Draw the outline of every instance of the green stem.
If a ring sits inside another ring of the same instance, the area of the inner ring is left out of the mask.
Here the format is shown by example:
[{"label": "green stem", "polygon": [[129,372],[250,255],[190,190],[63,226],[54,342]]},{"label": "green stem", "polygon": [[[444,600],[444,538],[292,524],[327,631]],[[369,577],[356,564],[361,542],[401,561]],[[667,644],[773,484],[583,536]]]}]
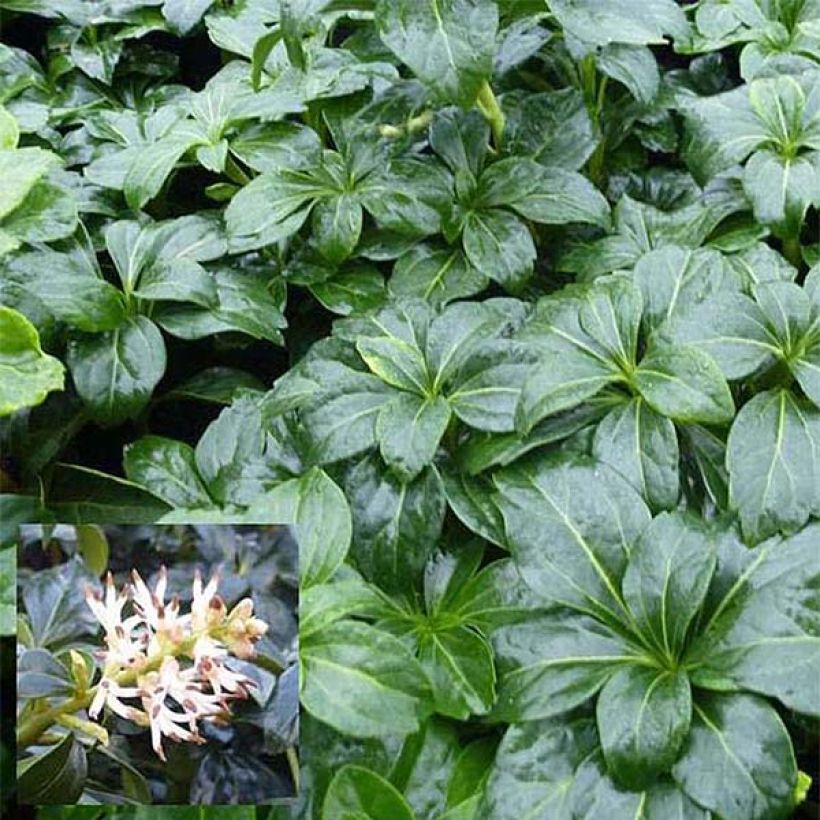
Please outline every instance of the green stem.
[{"label": "green stem", "polygon": [[17,732],[17,747],[19,751],[36,742],[43,733],[55,723],[60,716],[67,714],[88,706],[92,698],[96,687],[83,695],[72,698],[59,705],[35,714],[23,723]]},{"label": "green stem", "polygon": [[600,188],[605,187],[605,168],[606,140],[602,120],[602,115],[605,102],[608,82],[608,77],[604,76],[598,82],[598,76],[594,58],[590,57],[583,62],[585,93],[591,118],[600,135],[598,143],[588,162],[588,171],[591,181]]},{"label": "green stem", "polygon": [[298,794],[300,787],[300,770],[299,761],[294,747],[290,746],[286,750],[286,755],[294,784],[296,793]]},{"label": "green stem", "polygon": [[277,662],[268,656],[258,654],[249,659],[251,662],[260,668],[277,676],[283,672],[284,668]]},{"label": "green stem", "polygon": [[496,149],[500,150],[502,143],[505,125],[505,117],[496,97],[489,83],[485,81],[480,90],[476,101],[476,105],[489,124],[492,132],[494,144]]},{"label": "green stem", "polygon": [[245,186],[251,182],[250,178],[244,171],[235,161],[232,156],[228,154],[225,165],[225,174],[231,181],[241,186]]},{"label": "green stem", "polygon": [[791,264],[798,268],[802,266],[802,251],[799,234],[794,234],[784,238],[783,243],[783,254]]}]

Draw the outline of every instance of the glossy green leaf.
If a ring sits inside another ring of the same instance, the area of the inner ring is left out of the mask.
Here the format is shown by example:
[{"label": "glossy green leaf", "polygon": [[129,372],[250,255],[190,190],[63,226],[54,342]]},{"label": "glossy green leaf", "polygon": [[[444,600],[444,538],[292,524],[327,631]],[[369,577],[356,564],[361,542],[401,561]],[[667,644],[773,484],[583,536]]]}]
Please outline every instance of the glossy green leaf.
[{"label": "glossy green leaf", "polygon": [[724,257],[716,251],[703,248],[694,249],[673,244],[650,251],[642,256],[635,265],[633,275],[634,280],[641,290],[645,306],[644,319],[650,329],[655,329],[667,321],[673,321],[682,314],[700,316],[704,309],[709,309],[713,298],[723,296],[725,292],[736,293],[740,288],[739,277]]},{"label": "glossy green leaf", "polygon": [[681,35],[687,31],[687,24],[681,9],[672,0],[652,0],[642,3],[632,1],[619,3],[614,0],[552,0],[551,9],[562,26],[578,39],[594,45],[607,45],[612,42],[640,44],[665,42],[664,34]]},{"label": "glossy green leaf", "polygon": [[493,643],[500,671],[499,694],[493,713],[494,718],[512,723],[543,718],[567,712],[590,699],[621,668],[640,662],[641,657],[633,647],[619,635],[592,618],[573,613],[531,619],[523,623],[501,628],[493,634]]},{"label": "glossy green leaf", "polygon": [[558,168],[541,169],[529,166],[524,169],[529,181],[529,190],[524,186],[509,204],[517,213],[529,220],[550,225],[574,222],[592,224],[608,229],[610,222],[610,208],[604,196],[583,175]]},{"label": "glossy green leaf", "polygon": [[423,399],[410,393],[402,393],[383,406],[377,419],[376,433],[382,457],[403,481],[412,481],[433,459],[451,418],[451,411],[448,402],[440,396],[434,399]]},{"label": "glossy green leaf", "polygon": [[457,734],[451,723],[433,717],[427,720],[419,732],[404,739],[400,752],[389,773],[391,783],[400,790],[416,817],[438,816],[446,809],[446,792],[448,785],[455,776],[456,756],[459,745]]},{"label": "glossy green leaf", "polygon": [[624,575],[622,587],[624,598],[633,616],[636,626],[670,662],[679,657],[685,645],[688,630],[704,599],[715,568],[716,554],[712,536],[706,527],[693,519],[679,513],[662,513],[645,528],[630,554],[629,565]]},{"label": "glossy green leaf", "polygon": [[279,485],[266,497],[265,503],[274,519],[294,524],[300,552],[300,578],[303,589],[326,582],[344,561],[350,546],[352,524],[349,508],[341,489],[319,468],[313,468],[300,477]]},{"label": "glossy green leaf", "polygon": [[442,481],[435,467],[429,467],[410,483],[404,483],[391,474],[378,456],[371,456],[350,467],[344,478],[343,487],[351,507],[353,519],[353,538],[351,553],[354,563],[367,579],[377,583],[385,590],[406,592],[409,587],[417,584],[427,558],[434,550],[441,531],[446,505]]},{"label": "glossy green leaf", "polygon": [[434,250],[424,245],[417,245],[401,256],[396,263],[389,281],[389,291],[397,297],[421,297],[436,305],[443,305],[453,300],[471,296],[482,291],[487,285],[490,278],[475,269],[460,250]]},{"label": "glossy green leaf", "polygon": [[212,506],[212,502],[197,470],[194,449],[183,442],[157,436],[144,436],[126,447],[123,462],[125,473],[129,480],[144,487],[153,494],[175,507],[193,509]]},{"label": "glossy green leaf", "polygon": [[621,380],[622,374],[605,351],[581,326],[579,318],[584,298],[574,297],[547,299],[540,303],[534,320],[527,326],[522,341],[530,344],[543,363],[536,368],[524,384],[516,413],[516,429],[522,433],[527,433],[543,418],[575,407],[601,391],[606,385]]},{"label": "glossy green leaf", "polygon": [[444,102],[455,102],[467,108],[473,103],[483,82],[489,79],[495,48],[495,37],[498,24],[498,11],[496,5],[488,0],[431,0],[421,3],[407,1],[389,2],[380,0],[377,6],[376,19],[382,41]]},{"label": "glossy green leaf", "polygon": [[37,182],[52,168],[59,164],[59,158],[54,154],[39,148],[29,148],[5,150],[0,151],[0,172],[5,180],[2,198],[0,202],[0,218],[6,217],[22,204]]},{"label": "glossy green leaf", "polygon": [[347,258],[354,250],[361,234],[363,215],[361,206],[353,195],[341,194],[316,204],[312,212],[313,235],[319,252],[331,262],[338,263]]},{"label": "glossy green leaf", "polygon": [[641,495],[653,509],[673,508],[677,502],[679,493],[679,444],[674,424],[648,407],[640,397],[614,407],[601,421],[596,429],[593,441],[593,455],[619,472]]},{"label": "glossy green leaf", "polygon": [[98,581],[78,556],[66,563],[31,576],[22,586],[22,597],[36,647],[53,647],[77,637],[96,633],[99,625],[84,600],[84,584]]},{"label": "glossy green leaf", "polygon": [[233,198],[225,212],[226,226],[230,244],[239,249],[246,250],[274,243],[295,233],[308,217],[312,201],[322,193],[322,189],[310,177],[285,170],[274,170],[258,176]]},{"label": "glossy green leaf", "polygon": [[588,460],[552,457],[513,466],[497,474],[498,506],[503,514],[509,545],[527,583],[548,600],[588,612],[619,618],[623,607],[619,586],[630,545],[649,521],[648,509],[635,490],[616,473],[604,465]]},{"label": "glossy green leaf", "polygon": [[734,403],[727,384],[718,366],[708,354],[694,347],[656,349],[643,358],[634,376],[636,387],[649,405],[660,414],[681,422],[700,422],[710,424],[728,423],[734,416]]},{"label": "glossy green leaf", "polygon": [[18,799],[21,803],[33,805],[71,802],[76,801],[82,792],[87,774],[87,765],[85,749],[69,732],[57,745],[41,755],[24,759],[18,763],[17,779]]},{"label": "glossy green leaf", "polygon": [[397,638],[372,626],[354,621],[339,621],[304,641],[300,653],[302,678],[301,689],[301,703],[308,712],[342,732],[358,737],[372,737],[390,734],[408,734],[416,731],[428,708],[430,693],[427,678],[410,651]]},{"label": "glossy green leaf", "polygon": [[752,541],[758,541],[778,531],[796,529],[819,510],[817,444],[820,439],[820,416],[815,408],[801,401],[787,390],[771,390],[757,395],[741,408],[732,426],[727,444],[726,462],[730,478],[730,504],[738,511],[745,536]]},{"label": "glossy green leaf", "polygon": [[531,235],[525,224],[514,215],[499,208],[472,212],[467,216],[463,237],[464,252],[472,267],[481,273],[511,290],[517,288],[530,276],[536,256],[536,249]]},{"label": "glossy green leaf", "polygon": [[197,135],[182,133],[171,134],[144,148],[137,154],[125,177],[123,188],[128,204],[133,210],[138,211],[157,195],[183,155],[203,139]]},{"label": "glossy green leaf", "polygon": [[114,523],[126,521],[130,523],[143,523],[155,521],[169,511],[167,505],[135,483],[91,469],[72,464],[56,464],[52,476],[51,501],[49,508],[59,520],[74,522]]},{"label": "glossy green leaf", "polygon": [[376,420],[381,409],[394,393],[375,375],[344,369],[338,382],[326,382],[321,392],[301,415],[302,421],[312,440],[314,449],[321,463],[329,463],[354,456],[376,445]]},{"label": "glossy green leaf", "polygon": [[466,626],[457,626],[446,630],[433,629],[420,635],[419,640],[418,658],[430,680],[436,709],[439,713],[464,720],[471,714],[483,714],[489,710],[495,700],[495,674],[492,649],[482,636]]},{"label": "glossy green leaf", "polygon": [[219,302],[219,294],[217,285],[212,276],[197,262],[184,257],[153,266],[140,276],[139,286],[133,294],[141,298],[153,301],[190,302],[205,307],[215,307]]},{"label": "glossy green leaf", "polygon": [[161,333],[151,320],[143,316],[139,316],[116,329],[99,335],[74,339],[69,347],[68,362],[76,389],[95,419],[104,425],[112,425],[137,415],[148,402],[154,389],[164,373],[166,365],[166,349]]},{"label": "glossy green leaf", "polygon": [[608,770],[617,781],[631,788],[640,789],[668,770],[677,758],[681,746],[688,734],[692,713],[692,697],[688,678],[685,673],[632,666],[617,672],[603,687],[596,706],[597,722]]},{"label": "glossy green leaf", "polygon": [[514,724],[506,730],[489,776],[483,804],[486,813],[501,820],[515,820],[536,812],[546,819],[572,817],[572,787],[578,768],[599,745],[593,720],[586,718],[558,718],[549,720]]},{"label": "glossy green leaf", "polygon": [[360,766],[348,765],[340,770],[332,780],[326,794],[322,809],[322,817],[326,820],[345,820],[349,817],[378,819],[388,816],[397,820],[414,820],[414,814],[400,793],[386,780],[374,772]]},{"label": "glossy green leaf", "polygon": [[337,272],[330,279],[310,285],[311,292],[325,308],[335,313],[345,316],[355,313],[364,313],[382,306],[386,299],[385,284],[382,274],[376,267],[363,263],[355,262]]},{"label": "glossy green leaf", "polygon": [[643,299],[641,293],[628,278],[610,277],[599,282],[589,291],[580,307],[578,319],[582,330],[604,349],[611,358],[622,366],[629,367],[637,358],[638,334],[643,308]]},{"label": "glossy green leaf", "polygon": [[662,335],[674,345],[692,345],[708,353],[716,362],[727,379],[740,379],[748,376],[771,361],[778,351],[778,345],[766,325],[766,319],[759,307],[752,299],[739,293],[725,292],[691,306],[672,318],[662,329]]},{"label": "glossy green leaf", "polygon": [[817,575],[817,562],[811,546],[818,533],[818,524],[813,524],[785,540],[773,539],[751,551],[735,540],[722,541],[719,555],[718,576],[731,568],[699,637],[689,650],[693,681],[708,688],[724,689],[737,686],[780,699],[788,707],[807,714],[820,714],[820,697],[812,684],[820,672],[820,618],[813,600],[812,586]]},{"label": "glossy green leaf", "polygon": [[[208,280],[197,274],[198,282],[188,279],[186,284],[194,287],[196,299],[191,299],[190,290],[187,303],[178,305],[167,304],[160,307],[154,314],[159,325],[169,333],[183,339],[197,339],[215,334],[235,332],[246,334],[253,338],[267,340],[277,345],[282,343],[281,329],[286,325],[280,301],[271,291],[269,280],[255,271],[237,271],[223,268],[212,275],[212,282],[215,286],[215,300]],[[174,264],[178,273],[183,274],[184,268],[176,267],[179,263]]]},{"label": "glossy green leaf", "polygon": [[74,687],[69,670],[57,660],[55,656],[45,649],[25,649],[17,660],[17,694],[19,698],[48,697],[58,695],[70,695]]},{"label": "glossy green leaf", "polygon": [[448,392],[447,399],[455,414],[466,424],[474,428],[496,432],[509,432],[513,431],[515,409],[520,398],[523,385],[535,365],[537,358],[533,351],[527,347],[507,340],[491,340],[480,346],[454,377],[452,388]]},{"label": "glossy green leaf", "polygon": [[793,791],[798,777],[794,755],[787,732],[776,712],[763,701],[753,696],[730,694],[699,698],[694,705],[692,727],[679,759],[672,770],[673,776],[686,792],[701,805],[722,816],[740,816],[752,818],[775,816],[788,816],[793,806]]},{"label": "glossy green leaf", "polygon": [[163,15],[173,29],[181,35],[186,34],[197,25],[203,15],[213,4],[213,0],[165,0],[162,10]]},{"label": "glossy green leaf", "polygon": [[0,415],[8,415],[22,408],[40,404],[50,391],[63,389],[64,369],[59,360],[43,352],[36,328],[21,314],[9,307],[0,307],[0,373],[3,385],[0,391]]},{"label": "glossy green leaf", "polygon": [[247,506],[261,496],[275,482],[282,477],[276,465],[267,459],[267,437],[262,425],[262,415],[256,401],[250,397],[242,397],[224,410],[208,427],[195,448],[195,466],[211,497],[220,504],[233,503]]}]

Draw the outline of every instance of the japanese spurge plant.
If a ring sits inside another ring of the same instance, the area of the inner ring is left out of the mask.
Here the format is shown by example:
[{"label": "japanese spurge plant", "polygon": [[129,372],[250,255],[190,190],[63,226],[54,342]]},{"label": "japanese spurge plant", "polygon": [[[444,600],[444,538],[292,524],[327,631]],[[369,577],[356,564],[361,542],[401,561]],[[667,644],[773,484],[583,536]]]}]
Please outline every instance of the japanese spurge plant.
[{"label": "japanese spurge plant", "polygon": [[[763,697],[775,698],[788,708],[808,714],[820,714],[818,691],[811,683],[817,673],[818,621],[813,589],[819,568],[811,546],[820,535],[817,524],[788,539],[773,539],[750,552],[730,529],[679,513],[664,513],[651,520],[646,506],[615,474],[582,460],[563,459],[523,464],[497,475],[498,501],[521,575],[552,609],[548,614],[496,630],[493,641],[501,672],[495,717],[513,723],[561,715],[594,699],[600,749],[605,769],[617,784],[639,793],[648,788],[650,794],[670,776],[688,797],[724,817],[781,816],[792,804],[799,779],[791,743],[778,713]],[[562,765],[580,766],[573,750]],[[587,798],[579,790],[570,799],[581,802]],[[584,778],[579,769],[573,777],[579,787]]]},{"label": "japanese spurge plant", "polygon": [[[0,197],[0,297],[7,309],[0,349],[3,479],[17,494],[0,501],[25,520],[262,520],[295,525],[300,553],[299,703],[304,710],[304,817],[467,820],[614,818],[752,820],[787,816],[802,800],[818,802],[798,768],[816,777],[818,647],[816,546],[820,498],[820,0],[130,0],[126,3],[0,0],[15,46],[0,48],[0,170],[14,171]],[[150,722],[154,692],[195,685],[192,711],[171,694],[159,728],[191,734],[222,707],[185,631],[172,649],[179,612],[166,603],[164,637],[150,669],[129,667],[129,651],[152,656],[160,631],[144,622],[111,641],[126,652],[111,678],[111,704]]]},{"label": "japanese spurge plant", "polygon": [[[107,649],[101,652],[103,669],[88,710],[89,716],[96,719],[106,706],[116,714],[150,728],[153,749],[165,761],[161,737],[166,736],[176,741],[204,742],[198,731],[198,720],[225,722],[229,716],[229,699],[248,697],[248,687],[256,685],[251,679],[230,669],[226,662],[232,654],[240,658],[253,657],[253,645],[267,630],[267,624],[252,615],[253,605],[251,599],[243,599],[228,613],[224,603],[217,593],[218,575],[214,575],[204,587],[198,571],[193,582],[190,611],[182,615],[177,595],[166,603],[167,574],[163,566],[154,591],[149,590],[137,572],[133,571],[133,586],[118,593],[109,572],[104,596],[90,586],[86,592],[87,603],[104,628]],[[133,614],[123,618],[123,610],[129,599],[133,602]],[[139,700],[142,708],[123,702]]]}]

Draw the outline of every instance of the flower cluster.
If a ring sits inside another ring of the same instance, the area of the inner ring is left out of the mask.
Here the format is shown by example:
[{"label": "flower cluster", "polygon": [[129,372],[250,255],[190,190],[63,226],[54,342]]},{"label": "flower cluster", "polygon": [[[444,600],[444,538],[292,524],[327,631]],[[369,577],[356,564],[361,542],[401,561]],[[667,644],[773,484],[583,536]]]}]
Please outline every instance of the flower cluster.
[{"label": "flower cluster", "polygon": [[[166,603],[167,571],[162,567],[154,591],[149,590],[137,571],[132,571],[133,583],[117,591],[109,572],[104,595],[89,585],[86,589],[86,602],[104,628],[107,649],[98,653],[103,662],[103,674],[88,710],[90,717],[96,719],[105,705],[117,715],[150,728],[153,748],[164,762],[162,736],[178,741],[204,742],[198,730],[198,720],[224,722],[230,714],[228,700],[248,697],[248,689],[255,684],[251,679],[230,669],[224,662],[232,654],[246,660],[254,655],[254,644],[267,630],[267,624],[253,616],[253,602],[244,598],[229,612],[217,591],[218,573],[204,586],[198,569],[194,577],[190,612],[182,614],[178,595]],[[130,598],[134,613],[123,619],[123,609]],[[180,659],[190,659],[192,664],[183,666]]]}]

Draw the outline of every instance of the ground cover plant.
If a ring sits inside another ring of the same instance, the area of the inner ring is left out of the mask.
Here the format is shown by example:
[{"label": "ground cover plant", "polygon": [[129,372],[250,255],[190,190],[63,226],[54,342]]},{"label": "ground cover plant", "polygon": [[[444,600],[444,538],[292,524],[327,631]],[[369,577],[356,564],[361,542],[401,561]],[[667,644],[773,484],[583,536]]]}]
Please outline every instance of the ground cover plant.
[{"label": "ground cover plant", "polygon": [[298,787],[298,689],[296,599],[296,546],[286,529],[273,527],[166,526],[25,525],[17,549],[20,558],[16,687],[17,805],[68,804],[268,804],[293,798]]},{"label": "ground cover plant", "polygon": [[300,540],[300,639],[303,771],[297,816],[333,818],[756,818],[815,816],[818,804],[820,459],[820,4],[814,0],[154,0],[2,0],[0,167],[0,346],[3,521],[264,521],[294,524]]}]

